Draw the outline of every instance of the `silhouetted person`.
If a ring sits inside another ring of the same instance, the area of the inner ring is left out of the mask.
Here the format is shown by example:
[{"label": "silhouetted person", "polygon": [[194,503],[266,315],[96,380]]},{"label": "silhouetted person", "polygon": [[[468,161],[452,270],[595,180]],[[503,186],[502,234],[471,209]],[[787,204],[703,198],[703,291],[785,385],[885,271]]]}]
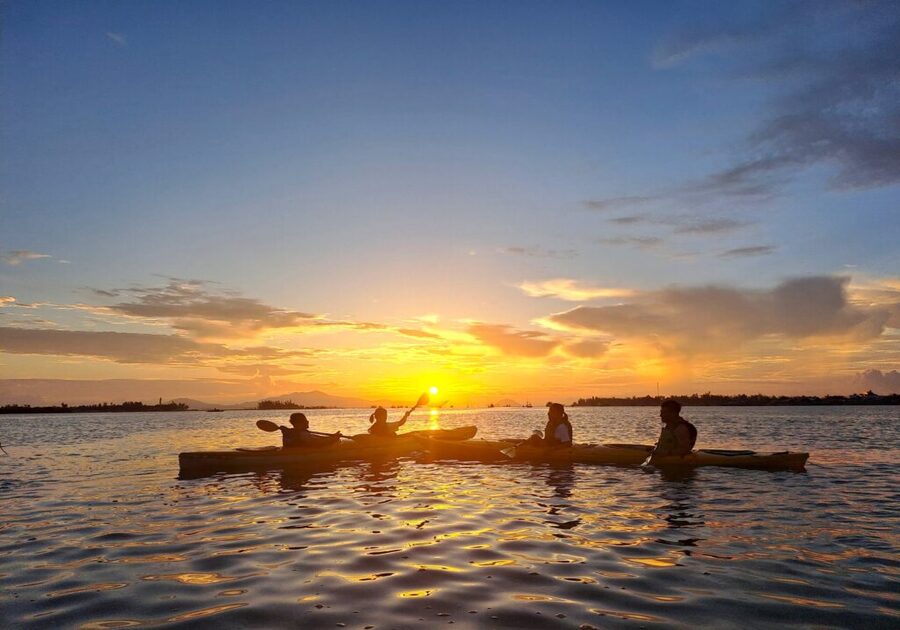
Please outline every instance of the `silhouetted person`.
[{"label": "silhouetted person", "polygon": [[383,437],[395,437],[398,429],[405,424],[412,410],[407,411],[399,421],[393,422],[387,422],[387,410],[380,406],[369,416],[369,422],[373,425],[368,428],[368,434]]},{"label": "silhouetted person", "polygon": [[680,416],[681,404],[677,401],[670,398],[662,402],[660,409],[660,417],[663,423],[659,438],[653,456],[666,456],[670,455],[681,456],[687,455],[693,450],[697,437],[697,430],[695,426]]},{"label": "silhouetted person", "polygon": [[281,426],[279,428],[282,433],[283,445],[284,448],[313,448],[330,446],[338,442],[341,437],[341,433],[337,432],[332,434],[323,434],[309,431],[309,422],[304,413],[293,413],[290,417],[289,421],[293,428]]},{"label": "silhouetted person", "polygon": [[543,435],[536,431],[524,444],[536,446],[549,447],[571,447],[573,440],[573,430],[570,422],[562,404],[558,403],[550,403],[548,406],[548,420]]}]

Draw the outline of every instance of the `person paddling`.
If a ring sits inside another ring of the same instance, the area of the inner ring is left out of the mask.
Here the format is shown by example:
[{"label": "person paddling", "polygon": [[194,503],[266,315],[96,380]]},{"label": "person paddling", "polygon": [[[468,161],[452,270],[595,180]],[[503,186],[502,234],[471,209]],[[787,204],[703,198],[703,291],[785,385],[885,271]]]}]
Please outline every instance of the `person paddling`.
[{"label": "person paddling", "polygon": [[332,434],[326,434],[309,431],[309,422],[304,413],[293,413],[290,417],[289,421],[293,428],[281,426],[277,427],[282,432],[283,448],[317,448],[329,446],[338,442],[342,436],[340,431]]},{"label": "person paddling", "polygon": [[573,429],[563,405],[559,403],[548,403],[548,420],[542,437],[538,431],[530,438],[524,442],[524,444],[549,448],[570,447],[573,441]]},{"label": "person paddling", "polygon": [[683,456],[691,453],[696,442],[698,432],[695,426],[680,416],[681,404],[673,399],[667,399],[661,403],[660,412],[660,417],[663,423],[657,444],[653,452],[653,456]]},{"label": "person paddling", "polygon": [[398,429],[406,423],[408,417],[415,407],[406,412],[399,421],[393,422],[387,422],[387,410],[379,405],[369,417],[369,421],[371,425],[368,430],[369,434],[382,437],[395,437]]}]

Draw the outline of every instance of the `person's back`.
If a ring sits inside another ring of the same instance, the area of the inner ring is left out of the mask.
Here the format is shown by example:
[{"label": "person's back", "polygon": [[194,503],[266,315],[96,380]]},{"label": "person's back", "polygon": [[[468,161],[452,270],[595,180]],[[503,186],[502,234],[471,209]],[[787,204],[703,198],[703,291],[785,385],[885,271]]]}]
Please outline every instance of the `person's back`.
[{"label": "person's back", "polygon": [[660,416],[664,424],[661,430],[654,454],[658,456],[683,456],[692,452],[697,438],[697,430],[695,426],[680,416],[681,404],[671,399],[663,402],[660,409]]},{"label": "person's back", "polygon": [[383,407],[379,407],[370,415],[369,420],[372,425],[368,428],[368,433],[374,436],[383,437],[396,437],[397,430],[404,425],[410,413],[408,410],[398,422],[387,422],[387,411]]},{"label": "person's back", "polygon": [[573,441],[573,431],[572,426],[562,404],[556,403],[551,403],[548,410],[548,420],[544,434],[544,441],[547,446],[554,447],[562,447],[571,446]]},{"label": "person's back", "polygon": [[283,448],[287,449],[300,448],[318,448],[328,446],[339,442],[340,438],[340,432],[330,435],[316,435],[309,431],[309,426],[308,421],[305,415],[301,413],[291,414],[290,421],[292,428],[281,426],[279,428],[282,434]]}]

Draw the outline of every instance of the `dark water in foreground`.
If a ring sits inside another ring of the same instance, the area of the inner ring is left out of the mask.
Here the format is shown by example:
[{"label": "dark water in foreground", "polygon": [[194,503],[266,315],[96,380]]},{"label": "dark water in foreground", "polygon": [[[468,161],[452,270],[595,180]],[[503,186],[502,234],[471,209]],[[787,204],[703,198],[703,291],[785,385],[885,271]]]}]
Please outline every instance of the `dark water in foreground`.
[{"label": "dark water in foreground", "polygon": [[[274,443],[274,436],[257,431],[251,420],[288,414],[252,412],[1,417],[0,438],[12,456],[0,458],[0,627],[103,628],[135,626],[365,628],[435,627],[624,628],[708,627],[721,628],[900,628],[900,409],[870,408],[710,408],[685,410],[700,429],[700,446],[805,450],[813,453],[805,474],[706,468],[678,477],[631,468],[575,466],[436,464],[405,460],[343,466],[315,471],[277,471],[177,480],[178,451]],[[570,409],[579,441],[653,441],[657,427],[654,408]],[[478,423],[483,437],[525,435],[542,424],[543,409],[444,411],[441,426]],[[368,411],[310,411],[314,428],[362,431]],[[416,414],[410,428],[425,428],[436,419]]]}]

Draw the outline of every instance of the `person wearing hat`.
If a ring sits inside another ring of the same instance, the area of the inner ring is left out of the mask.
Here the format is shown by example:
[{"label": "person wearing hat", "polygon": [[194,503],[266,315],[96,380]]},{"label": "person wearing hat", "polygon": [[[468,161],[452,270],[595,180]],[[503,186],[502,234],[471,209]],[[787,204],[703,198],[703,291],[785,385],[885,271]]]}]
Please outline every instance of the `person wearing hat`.
[{"label": "person wearing hat", "polygon": [[317,448],[326,447],[337,443],[343,435],[339,431],[332,434],[313,432],[309,430],[309,422],[305,414],[297,412],[291,415],[289,421],[292,427],[278,426],[282,434],[283,444],[283,448]]}]

